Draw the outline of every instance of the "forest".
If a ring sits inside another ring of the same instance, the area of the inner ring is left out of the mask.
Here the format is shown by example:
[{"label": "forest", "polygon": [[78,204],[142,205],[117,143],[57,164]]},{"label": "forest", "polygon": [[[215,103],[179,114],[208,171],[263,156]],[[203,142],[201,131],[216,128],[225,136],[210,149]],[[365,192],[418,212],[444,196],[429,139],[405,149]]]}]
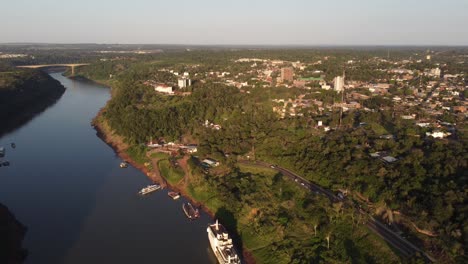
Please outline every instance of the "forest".
[{"label": "forest", "polygon": [[0,66],[0,120],[2,120],[2,124],[0,127],[0,136],[20,126],[34,117],[36,114],[41,112],[54,103],[60,98],[66,89],[57,81],[44,72],[33,70],[20,70],[5,66]]},{"label": "forest", "polygon": [[[372,240],[363,227],[353,223],[355,215],[322,200],[304,193],[277,175],[264,176],[266,172],[243,170],[236,160],[249,158],[266,161],[288,168],[321,185],[334,191],[345,190],[350,193],[349,198],[389,225],[396,225],[409,234],[409,239],[418,245],[434,252],[443,263],[463,263],[466,259],[467,216],[468,204],[466,200],[468,159],[466,130],[459,130],[456,139],[438,140],[424,137],[427,130],[393,117],[392,110],[395,106],[391,100],[377,96],[365,102],[365,106],[376,111],[349,111],[340,116],[339,112],[333,111],[321,116],[310,114],[300,117],[280,118],[271,110],[271,94],[291,93],[295,91],[266,88],[252,88],[249,94],[211,80],[195,83],[190,96],[167,96],[158,94],[143,84],[143,80],[175,81],[158,70],[168,67],[184,70],[194,63],[200,64],[198,71],[217,69],[234,70],[231,59],[246,56],[246,51],[237,53],[200,51],[180,54],[164,54],[142,60],[109,61],[79,70],[79,74],[91,79],[108,82],[113,88],[113,95],[105,110],[104,116],[116,133],[125,137],[129,143],[136,145],[144,144],[152,138],[163,138],[168,141],[184,141],[188,134],[198,142],[199,156],[215,158],[225,164],[227,171],[222,175],[197,176],[192,184],[193,194],[210,206],[235,220],[231,227],[238,231],[241,242],[266,264],[272,259],[284,260],[299,259],[299,263],[331,262],[342,263],[382,263],[414,261],[398,259],[383,246],[373,252],[367,250]],[[312,60],[329,53],[325,51],[275,51],[251,52],[251,56],[294,60],[299,57]],[[339,63],[358,56],[375,56],[361,51],[333,51],[330,56],[340,56],[320,66],[327,73],[340,72]],[[375,65],[362,65],[365,71],[348,72],[355,79],[386,78],[375,73]],[[369,156],[378,151],[397,157],[398,161],[390,164]],[[311,125],[321,120],[335,128],[329,134],[318,130]],[[322,228],[333,232],[320,232],[314,236],[310,224],[316,218]],[[309,94],[313,97],[333,101],[333,94],[327,91]],[[222,129],[218,131],[203,126],[205,120],[221,125]],[[334,233],[334,239],[328,238],[333,246],[324,245],[328,233]],[[208,199],[201,194],[208,191],[215,199]],[[386,134],[394,135],[391,139],[381,138]],[[273,229],[283,231],[273,235]]]}]

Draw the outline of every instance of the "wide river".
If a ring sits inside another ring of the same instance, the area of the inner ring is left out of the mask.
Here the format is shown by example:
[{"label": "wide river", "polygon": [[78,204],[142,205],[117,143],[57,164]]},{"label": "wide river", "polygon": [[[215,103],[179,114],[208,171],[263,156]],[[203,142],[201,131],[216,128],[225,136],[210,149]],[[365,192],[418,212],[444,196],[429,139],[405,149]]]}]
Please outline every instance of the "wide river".
[{"label": "wide river", "polygon": [[[197,221],[190,222],[185,216],[181,208],[184,199],[174,201],[167,196],[167,189],[142,197],[136,194],[140,189],[150,183],[149,179],[141,172],[130,166],[126,169],[119,168],[120,159],[111,148],[98,138],[90,122],[110,97],[109,89],[95,84],[71,80],[58,73],[52,73],[51,76],[61,82],[67,89],[61,99],[55,104],[26,124],[0,139],[0,145],[6,148],[6,158],[12,164],[8,167],[0,167],[0,202],[7,206],[21,223],[27,226],[28,230],[23,244],[29,253],[25,263],[114,263],[215,263],[214,257],[210,250],[206,230],[207,225],[212,221],[209,216],[203,213]],[[10,147],[11,141],[16,143],[16,149]]]}]

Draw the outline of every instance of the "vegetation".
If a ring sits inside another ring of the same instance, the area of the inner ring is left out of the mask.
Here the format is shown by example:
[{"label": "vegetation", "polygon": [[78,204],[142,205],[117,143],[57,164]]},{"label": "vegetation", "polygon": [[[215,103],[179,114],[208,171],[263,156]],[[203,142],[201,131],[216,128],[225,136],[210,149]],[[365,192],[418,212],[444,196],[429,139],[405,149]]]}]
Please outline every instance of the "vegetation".
[{"label": "vegetation", "polygon": [[35,115],[41,112],[59,99],[66,89],[57,81],[45,73],[31,70],[18,70],[14,68],[5,67],[0,67],[0,73],[0,119],[2,123],[0,127],[0,136],[20,126],[31,119]]},{"label": "vegetation", "polygon": [[[335,191],[347,190],[351,199],[388,223],[397,223],[411,234],[411,240],[421,246],[436,250],[440,261],[451,263],[463,260],[468,229],[466,216],[467,164],[468,158],[466,128],[458,130],[456,139],[436,140],[424,137],[427,130],[394,116],[396,112],[401,112],[390,98],[383,96],[375,96],[361,103],[370,111],[355,110],[342,113],[334,109],[320,112],[316,106],[302,110],[303,116],[281,118],[272,111],[272,98],[294,98],[305,92],[305,98],[321,100],[325,105],[332,105],[339,97],[335,92],[312,89],[308,91],[293,89],[253,86],[242,90],[225,85],[208,75],[201,80],[196,77],[189,96],[163,96],[142,83],[148,79],[170,83],[175,82],[174,77],[163,68],[202,74],[212,71],[228,71],[236,75],[252,67],[248,64],[237,64],[232,61],[242,57],[312,61],[322,60],[315,68],[325,73],[326,80],[341,73],[346,65],[346,74],[351,80],[376,81],[390,78],[378,68],[391,68],[391,63],[372,58],[387,53],[381,50],[372,51],[352,50],[317,51],[297,50],[246,51],[230,52],[224,50],[215,52],[202,51],[160,54],[132,60],[126,59],[108,61],[78,70],[80,75],[99,80],[112,81],[113,96],[106,107],[105,118],[117,134],[124,136],[130,145],[139,146],[153,138],[182,141],[189,134],[198,142],[198,156],[216,158],[224,165],[223,170],[202,171],[195,158],[189,161],[190,173],[187,188],[190,195],[216,213],[230,229],[237,231],[237,241],[251,251],[260,263],[308,263],[312,262],[353,263],[394,263],[413,260],[401,260],[379,239],[370,234],[360,223],[353,211],[306,192],[272,171],[237,165],[237,159],[258,159],[281,165],[299,173],[308,179]],[[174,185],[183,177],[172,168],[168,160],[162,160],[159,165],[163,175]],[[379,151],[398,158],[398,162],[386,163],[369,155]],[[403,58],[414,51],[394,50],[391,56]],[[314,127],[318,120],[333,129],[327,133]],[[204,126],[205,120],[220,125],[223,129],[217,130]],[[409,93],[404,87],[392,87],[394,95]],[[144,157],[144,148],[135,147],[133,156]],[[441,116],[442,120],[463,121],[451,116]],[[347,61],[357,59],[363,63],[347,65]],[[416,106],[409,110],[424,116]],[[387,134],[393,135],[388,139],[380,137]],[[433,235],[429,236],[416,230],[422,230]],[[413,67],[425,68],[422,64]]]}]

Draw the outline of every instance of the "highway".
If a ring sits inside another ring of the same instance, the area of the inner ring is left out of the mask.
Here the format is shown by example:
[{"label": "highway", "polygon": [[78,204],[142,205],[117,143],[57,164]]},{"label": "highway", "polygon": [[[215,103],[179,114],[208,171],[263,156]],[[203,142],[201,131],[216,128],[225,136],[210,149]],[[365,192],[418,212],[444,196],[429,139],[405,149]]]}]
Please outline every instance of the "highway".
[{"label": "highway", "polygon": [[257,166],[259,167],[275,169],[298,184],[314,193],[326,196],[332,203],[343,202],[344,206],[348,208],[351,207],[355,209],[357,213],[366,215],[366,219],[365,225],[372,231],[379,236],[394,248],[399,251],[402,256],[409,257],[418,252],[431,262],[435,262],[435,259],[393,231],[376,219],[369,213],[356,206],[350,201],[345,198],[346,197],[341,198],[334,194],[333,192],[307,180],[299,175],[287,169],[261,161],[249,161],[243,160],[238,162],[240,163]]}]

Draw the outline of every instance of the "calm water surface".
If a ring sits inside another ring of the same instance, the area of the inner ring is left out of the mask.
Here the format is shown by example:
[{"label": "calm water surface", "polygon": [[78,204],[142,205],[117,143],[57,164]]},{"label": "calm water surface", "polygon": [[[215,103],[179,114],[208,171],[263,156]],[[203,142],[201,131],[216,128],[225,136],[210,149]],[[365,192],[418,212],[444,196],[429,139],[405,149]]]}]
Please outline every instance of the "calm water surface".
[{"label": "calm water surface", "polygon": [[[144,174],[132,167],[125,169],[119,169],[120,159],[115,155],[114,151],[96,136],[96,132],[89,123],[110,97],[108,89],[95,84],[76,81],[64,77],[59,73],[52,73],[52,77],[60,81],[67,89],[61,99],[53,106],[22,127],[0,139],[0,146],[6,147],[6,159],[10,161],[10,167],[0,167],[0,202],[7,206],[28,229],[24,243],[29,252],[26,263],[214,263],[205,228],[212,221],[204,212],[198,221],[191,222],[186,219],[181,208],[183,200],[173,201],[167,195],[167,190],[163,190],[144,197],[137,196],[137,192],[150,182]],[[11,142],[16,142],[16,150],[10,147]]]}]

